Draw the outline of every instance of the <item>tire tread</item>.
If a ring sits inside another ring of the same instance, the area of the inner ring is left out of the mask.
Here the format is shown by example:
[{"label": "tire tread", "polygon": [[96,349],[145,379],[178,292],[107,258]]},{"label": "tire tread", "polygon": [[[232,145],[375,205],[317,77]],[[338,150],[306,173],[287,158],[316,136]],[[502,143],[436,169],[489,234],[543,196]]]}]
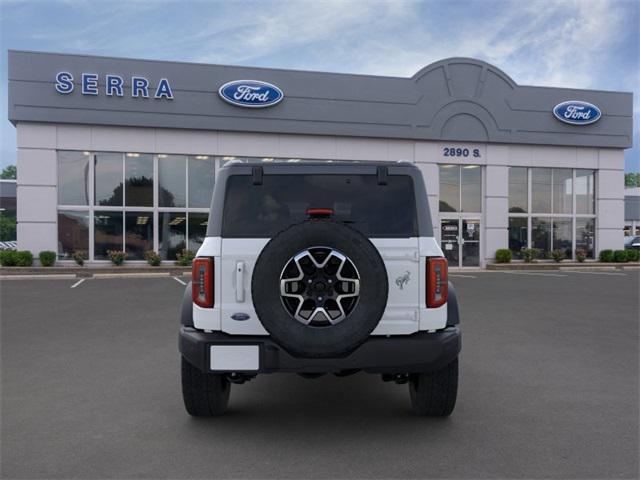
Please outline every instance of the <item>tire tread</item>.
[{"label": "tire tread", "polygon": [[411,374],[409,385],[412,409],[415,414],[419,416],[435,416],[442,417],[451,415],[455,407],[457,397],[458,383],[458,360],[457,358],[440,370],[434,372]]},{"label": "tire tread", "polygon": [[185,408],[190,415],[200,417],[208,417],[222,415],[226,410],[228,404],[230,391],[230,382],[221,374],[206,374],[202,372],[182,358],[181,371],[183,399]]}]

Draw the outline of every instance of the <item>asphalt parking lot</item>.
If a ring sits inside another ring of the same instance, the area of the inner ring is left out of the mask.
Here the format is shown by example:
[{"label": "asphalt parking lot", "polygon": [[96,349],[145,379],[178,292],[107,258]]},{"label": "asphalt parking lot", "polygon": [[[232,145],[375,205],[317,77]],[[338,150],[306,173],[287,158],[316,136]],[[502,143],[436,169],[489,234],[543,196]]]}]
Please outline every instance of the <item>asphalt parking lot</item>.
[{"label": "asphalt parking lot", "polygon": [[91,279],[76,285],[77,280],[17,280],[0,282],[2,404],[1,461],[3,478],[539,478],[638,478],[639,356],[639,271],[617,272],[547,272],[541,273],[463,272],[452,275],[461,305],[464,337],[458,405],[449,419],[421,419],[411,415],[407,386],[384,383],[378,377],[361,374],[343,378],[328,376],[312,381],[293,375],[263,375],[245,385],[233,386],[229,412],[225,417],[204,420],[190,418],[183,409],[179,383],[179,360],[177,350],[178,309],[184,286],[173,278]]}]

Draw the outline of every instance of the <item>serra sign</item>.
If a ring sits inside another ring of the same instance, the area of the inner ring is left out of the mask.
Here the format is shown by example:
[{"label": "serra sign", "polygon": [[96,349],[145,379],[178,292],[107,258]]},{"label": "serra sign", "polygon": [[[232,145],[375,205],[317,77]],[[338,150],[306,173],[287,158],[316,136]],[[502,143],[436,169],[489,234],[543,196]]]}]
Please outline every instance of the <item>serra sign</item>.
[{"label": "serra sign", "polygon": [[[150,98],[150,94],[156,99],[174,99],[169,80],[165,78],[160,79],[154,90],[145,76],[131,76],[130,89],[130,93],[131,97]],[[104,93],[108,96],[124,97],[125,83],[123,77],[113,74],[106,74],[104,77]],[[99,75],[94,73],[82,73],[80,77],[80,88],[82,95],[92,95],[96,96],[100,94]],[[56,78],[55,87],[56,91],[62,94],[71,94],[75,89],[74,76],[69,72],[64,71],[57,73]]]}]

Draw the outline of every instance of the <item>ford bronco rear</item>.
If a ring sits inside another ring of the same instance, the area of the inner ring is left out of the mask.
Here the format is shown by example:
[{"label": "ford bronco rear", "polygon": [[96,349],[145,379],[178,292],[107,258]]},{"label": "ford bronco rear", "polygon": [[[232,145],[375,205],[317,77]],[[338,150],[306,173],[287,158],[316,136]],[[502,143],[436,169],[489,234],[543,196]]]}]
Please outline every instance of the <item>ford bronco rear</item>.
[{"label": "ford bronco rear", "polygon": [[241,384],[260,373],[293,372],[309,378],[328,373],[346,375],[360,371],[381,374],[383,380],[408,383],[413,411],[418,415],[447,416],[454,410],[458,380],[458,356],[461,345],[456,295],[447,278],[447,263],[434,237],[425,187],[420,170],[412,164],[371,162],[231,163],[221,169],[214,191],[206,238],[193,263],[192,281],[185,292],[182,306],[180,340],[183,397],[188,413],[197,417],[223,414],[228,404],[231,383]]}]

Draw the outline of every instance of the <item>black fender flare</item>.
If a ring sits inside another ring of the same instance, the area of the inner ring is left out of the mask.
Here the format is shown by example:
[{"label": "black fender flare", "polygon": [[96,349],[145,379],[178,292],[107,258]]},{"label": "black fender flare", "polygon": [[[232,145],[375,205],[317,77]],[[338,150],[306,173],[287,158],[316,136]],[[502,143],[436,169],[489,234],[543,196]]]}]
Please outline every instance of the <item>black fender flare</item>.
[{"label": "black fender flare", "polygon": [[185,288],[185,293],[184,291],[181,307],[181,314],[180,312],[181,324],[184,326],[193,327],[193,312],[192,289],[192,282],[189,282]]},{"label": "black fender flare", "polygon": [[459,308],[456,293],[453,284],[450,282],[448,282],[448,287],[447,310],[447,321],[446,325],[448,326],[459,325]]}]

